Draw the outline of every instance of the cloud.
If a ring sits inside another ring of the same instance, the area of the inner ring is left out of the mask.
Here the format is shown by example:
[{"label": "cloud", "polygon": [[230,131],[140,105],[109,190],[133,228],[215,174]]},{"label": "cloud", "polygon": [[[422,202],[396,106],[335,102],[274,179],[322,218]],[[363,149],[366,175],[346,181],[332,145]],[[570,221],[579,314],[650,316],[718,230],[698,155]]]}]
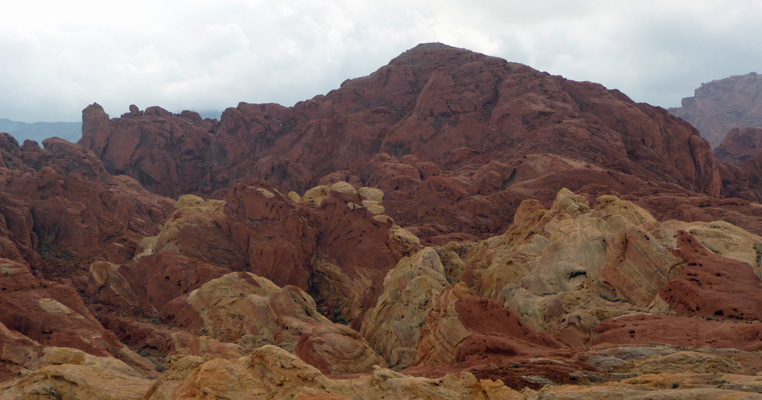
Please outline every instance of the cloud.
[{"label": "cloud", "polygon": [[572,79],[596,81],[621,90],[637,101],[673,107],[703,82],[757,70],[762,60],[756,41],[761,32],[762,4],[749,0],[729,2],[679,0],[668,2],[649,0],[634,2],[568,1],[416,1],[360,2],[352,0],[280,1],[229,0],[209,1],[198,0],[150,2],[143,0],[123,3],[83,0],[60,2],[33,0],[6,5],[0,32],[0,93],[0,117],[26,121],[78,120],[83,107],[97,100],[113,117],[123,113],[133,103],[143,108],[156,104],[171,110],[221,110],[241,102],[274,102],[289,105],[336,88],[346,79],[367,75],[387,63],[390,59],[421,42],[438,41],[519,62]]}]

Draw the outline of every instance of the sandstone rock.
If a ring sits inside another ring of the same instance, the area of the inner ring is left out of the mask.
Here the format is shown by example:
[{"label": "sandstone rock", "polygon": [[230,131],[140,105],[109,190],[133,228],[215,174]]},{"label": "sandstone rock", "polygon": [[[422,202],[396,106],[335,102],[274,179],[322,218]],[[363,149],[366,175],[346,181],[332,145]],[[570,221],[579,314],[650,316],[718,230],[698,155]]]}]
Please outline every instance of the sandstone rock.
[{"label": "sandstone rock", "polygon": [[[324,310],[353,323],[357,328],[365,311],[373,304],[380,293],[383,276],[410,248],[394,238],[390,231],[391,225],[375,221],[362,209],[352,209],[346,206],[350,200],[360,201],[350,195],[338,194],[322,198],[320,208],[302,206],[292,203],[279,194],[269,199],[245,186],[238,186],[228,194],[225,208],[226,222],[222,225],[231,235],[236,244],[247,252],[247,264],[254,273],[269,279],[281,286],[291,284],[306,290],[311,287],[316,299]],[[303,203],[310,204],[310,195],[304,194]]]},{"label": "sandstone rock", "polygon": [[[343,373],[366,372],[374,365],[383,364],[383,360],[375,353],[358,333],[347,327],[334,324],[317,312],[314,300],[300,289],[289,285],[282,289],[268,280],[246,272],[237,272],[212,280],[190,293],[184,301],[185,313],[195,312],[202,321],[202,331],[224,342],[234,341],[246,348],[254,348],[267,344],[275,344],[295,352],[308,362],[329,373]],[[171,320],[174,316],[166,316]]]},{"label": "sandstone rock", "polygon": [[420,339],[420,330],[433,307],[434,301],[447,284],[444,274],[444,269],[436,252],[430,248],[426,248],[410,257],[402,259],[384,280],[384,292],[378,299],[377,306],[369,310],[363,322],[361,332],[371,345],[375,349],[386,359],[392,368],[403,368],[412,364],[416,356],[416,347]]},{"label": "sandstone rock", "polygon": [[758,338],[762,329],[762,324],[758,323],[748,324],[739,324],[684,317],[655,314],[634,314],[604,321],[594,329],[597,334],[590,342],[591,346],[602,343],[619,344],[629,344],[658,343],[672,345],[695,347],[733,348],[755,351],[759,348]]},{"label": "sandstone rock", "polygon": [[88,292],[92,295],[97,295],[99,302],[127,307],[137,305],[138,297],[133,290],[128,280],[119,272],[120,266],[104,261],[94,262],[90,267],[90,277]]},{"label": "sandstone rock", "polygon": [[[182,196],[175,205],[175,213],[161,226],[158,235],[143,239],[131,263],[123,265],[96,263],[87,293],[106,307],[99,318],[132,346],[161,354],[178,351],[171,339],[172,331],[108,316],[109,312],[125,308],[139,320],[160,320],[189,329],[200,329],[209,324],[198,311],[187,305],[190,293],[203,285],[232,271],[251,270],[283,286],[295,285],[314,294],[323,312],[337,321],[352,323],[358,328],[366,310],[374,304],[381,291],[383,276],[403,254],[419,249],[418,239],[400,227],[374,220],[363,208],[351,209],[346,205],[360,200],[358,194],[337,193],[327,196],[320,208],[293,203],[268,185],[261,183],[234,187],[225,201],[205,200],[193,195]],[[263,341],[222,319],[207,332],[224,341],[239,340],[244,334],[253,343]],[[360,356],[340,345],[334,355],[350,369],[347,359]],[[279,342],[293,349],[304,328]],[[312,343],[323,342],[334,346],[317,335]],[[270,343],[275,339],[271,332],[265,336]]]},{"label": "sandstone rock", "polygon": [[142,255],[157,254],[164,252],[179,253],[198,260],[232,269],[243,269],[246,264],[244,252],[236,243],[231,243],[228,231],[223,227],[226,217],[224,212],[225,202],[217,200],[204,200],[192,195],[181,196],[175,205],[175,211],[162,225],[156,239],[151,241],[151,246],[142,250]]},{"label": "sandstone rock", "polygon": [[1,321],[0,323],[0,381],[3,381],[12,376],[16,373],[26,364],[36,360],[39,356],[41,345],[37,342],[16,331],[12,331],[5,326]]},{"label": "sandstone rock", "polygon": [[592,348],[584,354],[589,362],[601,370],[621,376],[630,376],[647,374],[694,373],[714,374],[721,373],[746,374],[754,373],[751,368],[760,361],[757,355],[733,349],[716,349],[704,347],[687,350],[678,346],[673,346],[650,344],[642,345],[626,345],[622,346],[600,345]]},{"label": "sandstone rock", "polygon": [[384,194],[382,190],[375,188],[365,187],[361,187],[358,191],[363,200],[373,201],[379,204],[381,204],[383,201]]},{"label": "sandstone rock", "polygon": [[307,204],[319,207],[324,199],[327,197],[331,190],[331,188],[327,186],[321,185],[322,186],[317,186],[305,192],[302,198],[303,202]]},{"label": "sandstone rock", "polygon": [[684,267],[683,260],[674,256],[649,232],[636,226],[631,226],[613,235],[607,245],[605,264],[601,276],[602,280],[616,290],[617,294],[623,297],[636,306],[645,307],[650,305],[657,294],[668,281],[678,276]]},{"label": "sandstone rock", "polygon": [[562,346],[546,335],[536,333],[529,328],[508,309],[504,308],[500,303],[471,295],[463,284],[459,284],[454,287],[447,286],[439,297],[434,299],[434,305],[420,334],[421,338],[417,345],[416,364],[420,365],[462,362],[471,357],[478,358],[486,355],[510,357],[520,355],[537,355]]},{"label": "sandstone rock", "polygon": [[680,275],[669,281],[660,291],[660,296],[677,311],[678,315],[695,315],[744,320],[759,320],[762,313],[762,289],[759,278],[749,264],[733,260],[710,252],[696,238],[684,231],[678,231],[678,248],[672,251],[688,263]]},{"label": "sandstone rock", "polygon": [[357,331],[340,324],[319,325],[303,333],[296,345],[295,354],[312,366],[317,367],[323,374],[347,374],[367,372],[372,371],[374,366],[386,366],[385,360],[371,349],[365,340]]},{"label": "sandstone rock", "polygon": [[[500,300],[513,310],[534,330],[546,332],[571,345],[581,345],[594,337],[601,321],[635,312],[673,313],[724,318],[756,318],[755,294],[759,287],[757,252],[759,237],[726,223],[688,223],[673,221],[658,223],[647,211],[632,203],[610,196],[601,196],[592,210],[586,199],[563,189],[547,211],[536,201],[526,201],[519,207],[512,227],[503,235],[463,248],[457,257],[468,266],[462,277],[479,295]],[[733,266],[729,272],[715,271],[715,265]],[[682,244],[684,234],[694,239],[693,245]],[[680,229],[686,229],[696,233],[697,237],[691,235]],[[706,243],[711,251],[698,243]]]},{"label": "sandstone rock", "polygon": [[628,379],[621,382],[592,386],[563,386],[541,391],[537,394],[537,399],[562,399],[567,400],[578,399],[603,398],[653,399],[657,400],[678,399],[726,399],[741,398],[756,399],[761,397],[750,390],[736,386],[726,388],[727,382],[744,382],[743,378],[729,374],[725,375],[707,374],[700,375],[682,374],[660,374]]},{"label": "sandstone rock", "polygon": [[522,399],[523,395],[506,387],[500,382],[478,379],[466,372],[460,376],[450,375],[436,379],[411,377],[385,369],[378,368],[371,374],[349,379],[331,379],[280,348],[272,346],[265,346],[254,351],[251,355],[235,361],[215,359],[200,363],[198,359],[182,360],[173,363],[173,368],[149,390],[146,399],[190,399],[203,398],[209,394],[227,398],[263,398],[334,399],[358,398],[369,399],[398,398],[439,399],[444,398],[478,400],[495,398],[508,399]]},{"label": "sandstone rock", "polygon": [[[227,110],[218,124],[189,111],[176,116],[158,107],[131,111],[112,121],[97,104],[84,110],[83,147],[56,139],[20,146],[11,136],[0,137],[0,380],[16,375],[19,391],[58,387],[62,396],[89,396],[97,374],[74,378],[91,366],[92,355],[117,357],[149,377],[168,360],[172,366],[145,398],[520,398],[611,395],[615,389],[634,396],[669,396],[662,386],[679,384],[681,396],[738,396],[762,386],[750,377],[759,367],[759,297],[762,208],[756,204],[762,157],[753,157],[740,167],[718,162],[694,129],[660,109],[635,103],[619,92],[544,74],[525,66],[442,45],[424,45],[405,53],[371,76],[345,82],[340,89],[292,107],[242,104]],[[699,374],[738,375],[732,388],[716,388]],[[140,183],[157,193],[180,197],[174,202],[143,190]],[[72,378],[54,378],[54,368],[64,368]],[[660,375],[624,382],[639,373]],[[563,386],[572,382],[586,386],[578,390]],[[148,357],[141,358],[119,340]]]},{"label": "sandstone rock", "polygon": [[290,191],[287,195],[293,202],[297,203],[301,203],[302,200],[300,196],[295,192],[294,191]]},{"label": "sandstone rock", "polygon": [[44,149],[28,147],[20,150],[23,161],[1,174],[0,185],[3,195],[0,204],[0,213],[4,221],[0,222],[0,231],[6,228],[8,233],[0,241],[4,253],[17,259],[21,258],[40,266],[40,270],[48,277],[67,271],[64,275],[78,273],[75,265],[80,261],[88,263],[106,258],[113,262],[123,262],[131,258],[141,238],[152,233],[160,221],[168,214],[170,202],[166,199],[150,194],[131,178],[109,176],[100,162],[90,151],[61,139],[46,139]]},{"label": "sandstone rock", "polygon": [[330,188],[331,192],[336,192],[351,196],[356,196],[358,193],[356,189],[350,184],[346,182],[338,182],[331,185]]},{"label": "sandstone rock", "polygon": [[0,288],[5,288],[0,299],[0,321],[4,326],[2,352],[14,363],[19,364],[24,358],[32,356],[34,350],[51,346],[62,346],[75,348],[97,356],[112,356],[122,360],[145,373],[150,373],[156,369],[148,362],[123,345],[113,333],[105,329],[91,313],[77,292],[70,286],[48,281],[40,281],[31,275],[27,265],[6,260],[0,260],[4,272],[0,277]]},{"label": "sandstone rock", "polygon": [[[224,112],[219,123],[202,122],[197,116],[173,115],[156,107],[110,120],[96,104],[85,110],[83,144],[103,159],[108,171],[129,173],[156,192],[175,195],[194,191],[221,198],[229,187],[260,177],[284,193],[343,182],[354,187],[372,186],[384,191],[385,213],[429,244],[445,244],[454,238],[473,240],[505,231],[519,202],[532,196],[550,202],[562,186],[596,195],[678,187],[688,198],[698,193],[718,196],[724,188],[720,169],[726,177],[729,170],[716,162],[708,145],[690,125],[657,108],[633,102],[621,93],[589,82],[575,82],[482,54],[436,44],[424,44],[408,51],[367,77],[350,80],[326,95],[285,107],[273,104],[241,104]],[[748,183],[728,183],[725,192],[750,194]],[[325,187],[321,194],[310,201],[316,204],[327,195]]]},{"label": "sandstone rock", "polygon": [[362,202],[362,206],[368,209],[368,211],[372,213],[373,214],[382,214],[385,212],[385,208],[378,203],[374,201],[370,200],[363,200]]},{"label": "sandstone rock", "polygon": [[20,377],[5,383],[0,383],[0,399],[39,398],[84,399],[128,400],[140,399],[151,387],[151,380],[144,377],[125,363],[110,357],[96,357],[77,350],[65,348],[48,347],[39,367],[32,371],[27,371]]}]

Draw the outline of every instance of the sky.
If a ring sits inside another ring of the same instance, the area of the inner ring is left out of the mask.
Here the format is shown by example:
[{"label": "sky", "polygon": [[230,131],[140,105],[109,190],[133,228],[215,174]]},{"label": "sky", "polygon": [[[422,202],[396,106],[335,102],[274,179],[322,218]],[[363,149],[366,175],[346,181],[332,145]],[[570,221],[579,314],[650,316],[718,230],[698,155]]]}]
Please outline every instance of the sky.
[{"label": "sky", "polygon": [[96,101],[114,118],[128,111],[130,103],[144,109],[155,104],[177,113],[185,109],[218,112],[244,101],[252,103],[278,103],[289,106],[339,87],[344,80],[368,75],[417,43],[440,42],[517,62],[574,80],[599,82],[611,89],[619,89],[634,100],[664,107],[676,106],[704,82],[762,70],[762,50],[757,41],[762,35],[762,2],[755,0],[658,0],[585,1],[579,0],[439,0],[435,1],[285,0],[135,0],[128,2],[96,0],[29,0],[4,2],[0,19],[0,117],[20,121],[80,121],[82,109]]}]

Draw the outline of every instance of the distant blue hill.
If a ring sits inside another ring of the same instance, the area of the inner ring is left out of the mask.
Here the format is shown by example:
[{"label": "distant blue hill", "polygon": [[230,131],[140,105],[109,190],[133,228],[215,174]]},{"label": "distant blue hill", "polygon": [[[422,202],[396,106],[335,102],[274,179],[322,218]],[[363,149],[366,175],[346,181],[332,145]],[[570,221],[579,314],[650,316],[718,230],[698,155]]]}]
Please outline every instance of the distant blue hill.
[{"label": "distant blue hill", "polygon": [[31,123],[19,122],[6,119],[0,119],[0,132],[6,132],[15,137],[20,145],[26,140],[31,140],[36,141],[41,144],[43,140],[52,137],[59,137],[71,142],[77,142],[81,137],[82,122],[39,122]]}]

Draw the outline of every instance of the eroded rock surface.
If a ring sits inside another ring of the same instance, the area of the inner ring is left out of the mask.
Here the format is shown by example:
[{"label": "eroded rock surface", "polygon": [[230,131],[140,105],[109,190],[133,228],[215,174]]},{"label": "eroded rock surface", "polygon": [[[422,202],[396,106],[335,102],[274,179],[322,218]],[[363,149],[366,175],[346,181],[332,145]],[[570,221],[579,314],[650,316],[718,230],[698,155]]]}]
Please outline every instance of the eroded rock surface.
[{"label": "eroded rock surface", "polygon": [[26,371],[18,378],[0,384],[0,400],[31,399],[132,400],[139,399],[151,388],[151,381],[123,362],[110,357],[97,357],[75,349],[64,347],[47,347],[32,371]]},{"label": "eroded rock surface", "polygon": [[397,398],[435,399],[451,398],[456,399],[522,399],[522,395],[499,382],[477,379],[472,374],[450,375],[436,379],[410,377],[387,369],[378,368],[371,374],[349,379],[333,379],[325,376],[317,369],[306,364],[295,356],[278,347],[266,346],[254,351],[251,355],[237,360],[215,359],[204,362],[200,359],[181,359],[173,363],[172,369],[149,390],[146,399],[201,399],[212,393],[218,397],[266,399],[282,398],[307,399],[374,399]]},{"label": "eroded rock surface", "polygon": [[128,175],[134,177],[145,187],[155,193],[170,197],[174,197],[194,190],[205,175],[205,156],[212,141],[217,124],[216,120],[202,119],[197,113],[186,111],[180,114],[173,114],[159,107],[149,107],[143,112],[133,105],[130,111],[119,118],[110,119],[101,106],[95,103],[83,109],[83,120],[82,137],[79,144],[92,151],[102,160],[107,171],[115,175]]}]

